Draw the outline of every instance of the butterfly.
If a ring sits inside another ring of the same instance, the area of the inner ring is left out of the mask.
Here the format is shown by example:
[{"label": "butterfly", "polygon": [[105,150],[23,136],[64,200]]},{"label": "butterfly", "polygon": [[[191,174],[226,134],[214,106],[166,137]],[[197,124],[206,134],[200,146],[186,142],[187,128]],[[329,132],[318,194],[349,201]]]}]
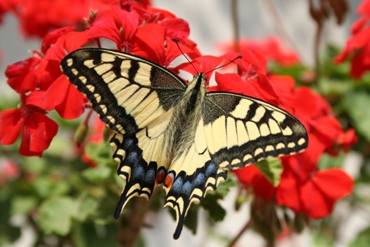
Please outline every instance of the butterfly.
[{"label": "butterfly", "polygon": [[304,126],[293,116],[281,109],[258,99],[228,92],[207,92],[205,74],[199,73],[187,84],[179,77],[170,71],[145,59],[133,55],[101,48],[83,48],[67,55],[60,64],[63,72],[69,79],[88,99],[100,117],[114,133],[110,141],[113,151],[113,157],[118,163],[117,173],[125,182],[114,216],[118,218],[122,210],[130,199],[137,196],[150,198],[155,188],[162,186],[166,193],[165,205],[174,208],[176,215],[176,228],[174,234],[175,240],[180,236],[188,209],[193,202],[201,202],[208,190],[215,190],[218,184],[226,178],[228,170],[240,168],[266,158],[292,154],[303,151],[308,146],[308,137]]}]

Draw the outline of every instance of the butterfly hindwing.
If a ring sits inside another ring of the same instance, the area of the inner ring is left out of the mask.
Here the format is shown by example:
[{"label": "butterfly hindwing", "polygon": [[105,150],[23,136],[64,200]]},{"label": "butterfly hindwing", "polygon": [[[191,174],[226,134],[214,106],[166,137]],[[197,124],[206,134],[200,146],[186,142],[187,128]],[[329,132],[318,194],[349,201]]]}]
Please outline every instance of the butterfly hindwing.
[{"label": "butterfly hindwing", "polygon": [[272,105],[257,99],[240,95],[229,93],[208,93],[202,111],[203,120],[206,136],[206,140],[212,160],[224,169],[236,169],[268,157],[275,157],[297,153],[304,150],[307,146],[308,142],[307,132],[302,124],[292,115]]},{"label": "butterfly hindwing", "polygon": [[[176,212],[176,229],[174,234],[174,238],[177,239],[180,235],[184,223],[185,217],[190,207],[193,202],[200,202],[204,197],[208,190],[215,190],[218,184],[226,179],[227,171],[223,169],[219,169],[218,165],[211,160],[210,155],[206,147],[202,147],[201,143],[205,138],[204,134],[198,126],[194,141],[190,148],[179,157],[171,163],[167,176],[171,181],[165,181],[164,184],[167,196],[165,206],[171,206]],[[168,183],[172,186],[166,187]]]}]

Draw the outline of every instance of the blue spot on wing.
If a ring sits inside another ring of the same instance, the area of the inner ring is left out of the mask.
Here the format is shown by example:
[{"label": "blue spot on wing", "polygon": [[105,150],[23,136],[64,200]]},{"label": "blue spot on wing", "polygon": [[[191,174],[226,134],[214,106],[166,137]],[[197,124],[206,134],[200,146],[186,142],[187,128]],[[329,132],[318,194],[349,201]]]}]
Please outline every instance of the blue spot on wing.
[{"label": "blue spot on wing", "polygon": [[[169,174],[174,174],[175,180],[172,186],[167,193],[166,202],[170,204],[178,213],[178,223],[175,230],[174,235],[175,240],[180,236],[183,226],[186,214],[190,206],[190,202],[193,198],[197,198],[200,202],[204,198],[205,192],[209,187],[216,190],[216,185],[217,181],[221,178],[226,179],[226,171],[218,170],[218,168],[212,161],[208,161],[201,167],[197,168],[193,174],[186,174],[184,170],[177,173],[174,173],[177,171],[170,171]],[[211,177],[214,178],[215,183],[209,182],[206,184],[207,179]],[[192,194],[194,195],[190,196],[195,189],[199,189],[202,193]],[[182,198],[183,204],[178,202],[178,198]]]}]

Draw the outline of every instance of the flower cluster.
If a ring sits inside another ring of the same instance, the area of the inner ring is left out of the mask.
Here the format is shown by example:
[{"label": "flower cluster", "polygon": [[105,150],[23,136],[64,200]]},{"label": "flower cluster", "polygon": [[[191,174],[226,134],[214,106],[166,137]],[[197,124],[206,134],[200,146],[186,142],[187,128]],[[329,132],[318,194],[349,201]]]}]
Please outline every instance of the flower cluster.
[{"label": "flower cluster", "polygon": [[[189,32],[188,24],[184,20],[177,18],[171,13],[154,8],[148,5],[143,5],[130,1],[118,3],[114,1],[109,8],[104,7],[96,12],[92,12],[89,18],[85,21],[84,26],[70,26],[58,28],[50,32],[43,38],[40,51],[33,51],[31,57],[9,66],[6,71],[9,86],[19,94],[21,101],[21,106],[17,109],[3,110],[0,115],[0,144],[6,145],[14,143],[22,132],[22,138],[20,153],[27,156],[41,155],[49,146],[58,129],[58,125],[46,115],[52,110],[56,110],[63,119],[73,119],[79,117],[84,111],[86,100],[82,95],[67,79],[60,70],[60,63],[67,53],[71,52],[88,44],[100,46],[102,42],[107,40],[116,45],[115,49],[131,53],[149,59],[158,64],[166,66],[181,53],[172,40],[177,39],[181,41],[182,50],[190,55],[198,54],[195,43],[187,39]],[[44,20],[45,27],[51,23]],[[57,4],[52,1],[47,1],[51,4]],[[21,6],[25,9],[28,5]],[[60,23],[64,23],[61,18]]]},{"label": "flower cluster", "polygon": [[349,56],[351,59],[351,69],[350,74],[355,78],[359,78],[366,72],[370,70],[370,58],[369,60],[370,47],[370,0],[364,0],[360,5],[357,10],[358,14],[363,16],[352,25],[352,36],[347,41],[345,49],[336,57],[334,61],[338,63],[345,61]]}]

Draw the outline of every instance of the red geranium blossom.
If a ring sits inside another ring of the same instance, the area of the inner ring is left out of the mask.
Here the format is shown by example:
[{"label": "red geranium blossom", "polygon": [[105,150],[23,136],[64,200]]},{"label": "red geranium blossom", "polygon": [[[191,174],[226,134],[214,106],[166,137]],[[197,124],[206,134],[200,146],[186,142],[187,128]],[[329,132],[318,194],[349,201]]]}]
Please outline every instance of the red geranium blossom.
[{"label": "red geranium blossom", "polygon": [[43,93],[35,91],[27,96],[22,102],[22,107],[19,109],[15,109],[3,110],[0,114],[0,144],[7,145],[14,143],[22,131],[22,140],[19,152],[25,156],[31,156],[36,155],[41,157],[43,151],[49,147],[51,141],[56,134],[59,126],[52,120],[45,115],[46,113],[42,108],[42,97]]},{"label": "red geranium blossom", "polygon": [[29,37],[33,36],[44,37],[48,32],[61,27],[72,25],[83,24],[83,18],[89,15],[90,10],[104,10],[109,8],[115,4],[119,5],[117,0],[82,0],[78,1],[72,0],[40,0],[36,1],[28,0],[9,0],[11,7],[11,9],[18,18],[21,24],[21,29],[24,35]]},{"label": "red geranium blossom", "polygon": [[71,52],[81,47],[88,42],[86,32],[68,32],[60,37],[53,46],[50,47],[47,51],[44,59],[36,72],[40,74],[47,74],[48,80],[44,80],[44,83],[48,85],[43,98],[44,100],[44,109],[49,110],[55,109],[59,114],[59,115],[65,119],[73,119],[79,117],[84,112],[84,108],[86,101],[82,94],[72,85],[61,71],[59,65],[61,61],[65,56],[67,52]]},{"label": "red geranium blossom", "polygon": [[[260,40],[246,39],[240,39],[238,42],[238,48],[242,51],[247,49],[259,51],[262,54],[269,60],[273,61],[281,65],[286,66],[291,66],[300,63],[299,55],[293,50],[288,49],[282,45],[282,41],[275,37],[268,37]],[[218,47],[222,52],[235,51],[235,42],[224,42],[219,44],[218,43]]]},{"label": "red geranium blossom", "polygon": [[19,169],[17,165],[13,160],[7,159],[1,159],[0,162],[0,187],[8,182],[10,180],[19,177],[20,173]]},{"label": "red geranium blossom", "polygon": [[352,36],[347,40],[345,49],[341,51],[341,53],[333,60],[337,63],[342,62],[349,57],[351,57],[351,69],[350,74],[355,78],[359,78],[366,72],[370,69],[370,57],[369,59],[370,50],[370,0],[364,0],[357,9],[357,13],[364,16],[361,18],[352,25]]}]

